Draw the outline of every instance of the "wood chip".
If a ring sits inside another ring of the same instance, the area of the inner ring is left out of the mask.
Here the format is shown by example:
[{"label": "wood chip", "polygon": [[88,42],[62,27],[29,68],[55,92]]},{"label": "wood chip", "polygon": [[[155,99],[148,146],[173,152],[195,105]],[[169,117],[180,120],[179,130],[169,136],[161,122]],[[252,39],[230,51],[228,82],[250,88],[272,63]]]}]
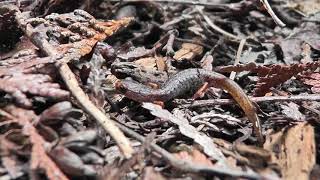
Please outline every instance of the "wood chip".
[{"label": "wood chip", "polygon": [[283,179],[290,180],[298,179],[301,180],[305,180],[309,179],[309,175],[312,169],[315,164],[316,158],[315,140],[314,133],[314,129],[309,123],[303,122],[295,126],[288,129],[283,129],[282,131],[272,134],[268,136],[264,145],[265,149],[272,151],[271,163],[277,163],[281,168]]},{"label": "wood chip", "polygon": [[201,55],[203,51],[203,47],[195,44],[189,43],[183,43],[181,49],[177,51],[173,57],[176,60],[180,60],[178,61],[185,60],[190,60],[194,58],[195,56],[200,55]]},{"label": "wood chip", "polygon": [[134,63],[141,66],[146,70],[154,70],[152,71],[156,70],[156,58],[152,57],[148,57],[144,58],[140,58],[139,60],[134,61]]}]

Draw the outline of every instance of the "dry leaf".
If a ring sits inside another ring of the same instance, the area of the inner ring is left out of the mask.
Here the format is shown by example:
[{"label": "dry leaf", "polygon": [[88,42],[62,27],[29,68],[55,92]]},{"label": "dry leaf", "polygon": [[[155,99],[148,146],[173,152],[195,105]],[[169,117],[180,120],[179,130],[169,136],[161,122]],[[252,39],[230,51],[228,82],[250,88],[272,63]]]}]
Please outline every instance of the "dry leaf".
[{"label": "dry leaf", "polygon": [[280,105],[283,110],[282,109],[282,113],[283,113],[288,117],[293,119],[297,121],[301,121],[305,120],[305,115],[302,114],[299,110],[299,105],[295,104],[297,103],[289,102],[291,103],[287,103]]},{"label": "dry leaf", "polygon": [[183,160],[189,161],[194,164],[209,166],[214,166],[212,162],[206,156],[196,149],[192,148],[192,151],[190,152],[185,151],[181,151],[177,153],[175,153],[175,156],[180,159]]},{"label": "dry leaf", "polygon": [[247,158],[249,161],[251,167],[258,168],[265,167],[267,163],[268,162],[269,162],[271,158],[271,154],[270,151],[264,149],[259,147],[246,145],[242,143],[236,143],[234,146],[235,150],[241,155]]},{"label": "dry leaf", "polygon": [[152,49],[146,49],[143,47],[136,47],[138,48],[134,48],[128,52],[119,54],[120,55],[117,55],[118,58],[128,61],[132,61],[138,58],[142,58],[148,56],[154,52]]},{"label": "dry leaf", "polygon": [[89,176],[96,175],[96,171],[94,170],[92,166],[87,165],[83,163],[82,159],[76,154],[68,149],[62,146],[56,146],[50,151],[50,155],[59,166],[64,172],[70,175],[77,176]]},{"label": "dry leaf", "polygon": [[320,8],[320,1],[318,0],[309,0],[305,1],[295,0],[291,0],[288,2],[288,6],[292,8],[294,8],[306,14],[307,15],[313,14],[319,12]]},{"label": "dry leaf", "polygon": [[156,66],[157,66],[156,62],[156,58],[152,57],[148,57],[144,58],[140,58],[139,60],[134,61],[135,64],[142,66],[145,70],[152,71],[157,70]]},{"label": "dry leaf", "polygon": [[194,58],[196,56],[201,55],[203,51],[203,47],[199,45],[188,43],[183,43],[181,49],[177,51],[173,57],[176,60],[190,60]]},{"label": "dry leaf", "polygon": [[30,142],[32,146],[30,166],[31,170],[35,170],[40,168],[44,170],[48,178],[54,180],[67,180],[68,178],[63,174],[59,168],[52,160],[47,154],[47,150],[48,144],[38,132],[36,128],[33,125],[33,121],[36,121],[40,118],[32,111],[26,110],[12,106],[10,106],[6,108],[6,109],[10,115],[10,119],[15,120],[23,127],[22,132],[24,134],[28,136],[29,136]]},{"label": "dry leaf", "polygon": [[316,150],[314,129],[313,126],[305,122],[302,122],[295,126],[288,129],[284,129],[279,132],[272,134],[268,136],[264,145],[264,148],[272,152],[271,163],[277,163],[281,168],[283,179],[292,180],[297,180],[295,179],[304,180],[308,180],[311,171],[316,162]]},{"label": "dry leaf", "polygon": [[194,126],[190,125],[187,119],[184,119],[180,117],[175,116],[168,111],[164,109],[163,109],[158,105],[157,105],[150,103],[143,103],[143,107],[149,110],[154,116],[170,121],[175,124],[178,125],[180,132],[184,135],[192,139],[197,143],[201,145],[204,150],[205,153],[214,159],[218,161],[218,163],[224,166],[226,166],[225,162],[225,158],[220,149],[217,148],[212,139],[205,135],[198,132],[196,128]]},{"label": "dry leaf", "polygon": [[11,95],[16,99],[17,103],[23,106],[27,107],[31,107],[32,105],[31,101],[27,98],[27,93],[58,99],[64,99],[68,97],[70,92],[60,89],[60,85],[56,83],[52,83],[52,79],[47,75],[41,74],[15,74],[12,76],[6,76],[2,78],[0,78],[0,90],[5,92]]},{"label": "dry leaf", "polygon": [[320,73],[314,73],[307,75],[303,76],[302,81],[305,84],[311,86],[311,91],[314,93],[320,93]]}]

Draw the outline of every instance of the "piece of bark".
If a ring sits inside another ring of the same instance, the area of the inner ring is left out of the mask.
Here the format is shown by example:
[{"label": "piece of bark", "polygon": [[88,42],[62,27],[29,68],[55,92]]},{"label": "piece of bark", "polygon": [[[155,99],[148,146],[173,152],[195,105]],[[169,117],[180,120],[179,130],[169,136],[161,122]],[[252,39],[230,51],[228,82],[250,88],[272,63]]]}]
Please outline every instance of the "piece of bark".
[{"label": "piece of bark", "polygon": [[284,129],[280,132],[274,133],[267,137],[264,148],[271,151],[272,153],[271,163],[275,163],[279,165],[281,169],[283,179],[290,180],[292,179],[307,180],[316,160],[316,153],[315,144],[314,129],[311,125],[305,122],[302,122],[293,127],[291,127],[288,129]]}]

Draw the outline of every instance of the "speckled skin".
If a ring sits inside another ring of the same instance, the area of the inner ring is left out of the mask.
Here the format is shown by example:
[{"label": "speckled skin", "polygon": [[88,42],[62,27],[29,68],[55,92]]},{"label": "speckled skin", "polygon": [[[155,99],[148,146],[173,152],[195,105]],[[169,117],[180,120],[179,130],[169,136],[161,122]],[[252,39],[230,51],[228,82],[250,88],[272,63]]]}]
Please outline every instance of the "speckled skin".
[{"label": "speckled skin", "polygon": [[129,98],[141,102],[165,101],[170,100],[178,96],[180,96],[189,92],[193,92],[197,90],[206,80],[215,81],[218,79],[225,79],[226,77],[218,73],[212,72],[207,71],[202,69],[186,69],[188,70],[181,71],[173,76],[163,85],[162,85],[160,89],[153,89],[147,86],[131,80],[125,80],[121,81],[121,88],[118,87],[119,90]]},{"label": "speckled skin", "polygon": [[149,87],[131,80],[124,80],[117,83],[116,88],[127,97],[136,101],[143,102],[166,101],[170,100],[178,96],[180,96],[189,92],[195,92],[203,83],[208,82],[209,86],[223,89],[229,92],[235,100],[241,107],[247,116],[249,120],[253,123],[255,132],[257,136],[260,143],[264,142],[261,130],[260,122],[256,113],[256,110],[253,104],[238,84],[221,74],[214,72],[209,71],[202,69],[186,69],[176,74],[172,77],[159,89],[153,89]]}]

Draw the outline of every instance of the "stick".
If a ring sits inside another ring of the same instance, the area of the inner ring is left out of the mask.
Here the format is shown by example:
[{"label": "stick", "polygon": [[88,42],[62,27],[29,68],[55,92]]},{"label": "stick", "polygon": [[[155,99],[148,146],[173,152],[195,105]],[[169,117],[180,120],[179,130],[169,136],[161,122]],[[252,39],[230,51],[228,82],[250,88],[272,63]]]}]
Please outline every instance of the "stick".
[{"label": "stick", "polygon": [[260,0],[260,1],[264,6],[267,11],[275,22],[275,23],[281,27],[285,27],[287,25],[281,21],[274,12],[271,7],[267,0]]},{"label": "stick", "polygon": [[[237,52],[236,57],[234,64],[235,67],[238,63],[239,64],[241,56],[244,46],[246,42],[246,39],[242,39],[240,42]],[[236,75],[236,72],[232,71],[229,77],[231,80],[235,80],[234,79]]]},{"label": "stick", "polygon": [[209,17],[203,13],[202,9],[198,8],[197,8],[199,12],[199,13],[204,19],[211,28],[227,37],[231,38],[232,39],[239,40],[240,42],[241,38],[237,37],[237,36],[226,31],[222,29],[213,23]]},{"label": "stick", "polygon": [[[320,95],[297,95],[295,96],[273,96],[255,97],[251,97],[250,100],[257,103],[266,102],[292,102],[311,101],[320,101]],[[234,100],[228,99],[214,99],[204,100],[200,100],[185,102],[180,102],[186,100],[180,100],[176,99],[175,102],[181,104],[180,106],[185,107],[200,107],[214,105],[226,105],[235,104]]]}]

